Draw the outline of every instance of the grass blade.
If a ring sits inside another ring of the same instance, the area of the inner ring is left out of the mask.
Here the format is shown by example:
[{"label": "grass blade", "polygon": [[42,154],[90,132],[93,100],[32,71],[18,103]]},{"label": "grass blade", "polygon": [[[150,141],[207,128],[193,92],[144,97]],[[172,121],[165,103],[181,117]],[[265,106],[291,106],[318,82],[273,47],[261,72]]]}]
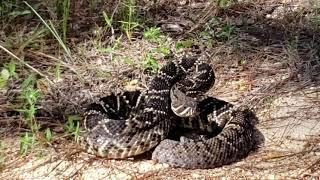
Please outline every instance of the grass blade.
[{"label": "grass blade", "polygon": [[23,1],[39,18],[42,22],[50,31],[53,35],[58,41],[60,45],[64,50],[68,57],[68,58],[72,59],[71,53],[69,49],[67,47],[63,42],[63,41],[60,36],[59,36],[52,23],[49,20],[50,26],[46,22],[36,11],[35,9],[25,1]]}]

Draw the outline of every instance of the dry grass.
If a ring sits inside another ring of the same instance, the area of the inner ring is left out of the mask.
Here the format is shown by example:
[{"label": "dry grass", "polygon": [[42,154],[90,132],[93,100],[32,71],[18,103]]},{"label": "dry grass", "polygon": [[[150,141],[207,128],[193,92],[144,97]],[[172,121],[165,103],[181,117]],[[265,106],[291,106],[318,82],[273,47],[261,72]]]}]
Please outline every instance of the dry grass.
[{"label": "dry grass", "polygon": [[[257,127],[264,137],[264,142],[261,147],[244,159],[236,163],[218,168],[205,170],[195,170],[175,169],[155,163],[145,158],[134,160],[117,161],[101,159],[83,153],[81,149],[63,129],[68,114],[82,113],[85,105],[112,91],[120,91],[128,87],[145,88],[151,76],[145,71],[142,62],[148,53],[161,45],[142,39],[141,30],[137,30],[132,41],[122,38],[119,46],[112,51],[106,53],[105,48],[115,42],[108,41],[121,34],[115,25],[115,34],[101,29],[103,22],[96,12],[104,8],[108,12],[113,12],[112,8],[103,3],[94,11],[81,3],[71,4],[75,10],[71,15],[71,27],[68,45],[73,54],[73,61],[67,61],[52,38],[41,38],[36,47],[28,46],[22,50],[17,50],[21,44],[15,44],[9,49],[18,56],[24,58],[31,66],[47,76],[55,84],[50,84],[41,77],[36,84],[44,96],[39,105],[37,120],[44,127],[51,127],[55,134],[52,142],[48,144],[44,141],[35,146],[27,156],[19,155],[19,135],[28,130],[23,124],[23,117],[12,109],[12,104],[19,93],[22,80],[30,71],[22,67],[18,68],[19,79],[11,79],[6,88],[0,90],[5,96],[0,97],[0,131],[1,141],[4,145],[0,146],[0,176],[6,179],[10,177],[21,179],[35,178],[62,179],[90,179],[94,178],[135,179],[207,179],[226,177],[230,179],[262,179],[296,178],[315,179],[320,176],[320,133],[319,128],[320,108],[320,48],[319,9],[299,3],[285,5],[280,2],[268,1],[240,3],[227,8],[211,9],[208,3],[198,1],[191,5],[161,2],[143,7],[146,16],[145,23],[149,26],[155,25],[162,27],[170,48],[174,53],[178,53],[174,43],[183,39],[194,39],[196,43],[195,47],[186,50],[195,50],[207,55],[216,72],[217,78],[214,89],[207,93],[237,104],[247,104],[254,109],[259,119]],[[21,21],[18,17],[16,25],[5,25],[0,31],[0,43],[5,44],[9,38],[16,38],[20,32],[23,37],[28,35],[39,22],[34,19],[27,19],[32,23],[17,23]],[[228,37],[219,36],[227,24],[234,28]],[[154,57],[162,64],[166,62],[161,53],[153,53]],[[9,61],[11,56],[0,54],[1,62]],[[209,40],[199,35],[205,31],[213,36]],[[54,68],[59,64],[61,73],[58,77]],[[13,29],[18,33],[7,33]],[[219,22],[211,21],[215,17]],[[282,9],[288,8],[284,14]]]}]

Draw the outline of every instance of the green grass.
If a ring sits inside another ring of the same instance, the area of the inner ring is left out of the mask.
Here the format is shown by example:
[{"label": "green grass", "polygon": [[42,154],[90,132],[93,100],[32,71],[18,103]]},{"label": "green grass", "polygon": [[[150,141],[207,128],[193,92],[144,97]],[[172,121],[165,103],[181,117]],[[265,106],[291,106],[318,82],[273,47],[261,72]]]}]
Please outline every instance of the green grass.
[{"label": "green grass", "polygon": [[61,74],[61,64],[59,63],[57,63],[55,69],[55,77],[57,81],[60,80]]},{"label": "green grass", "polygon": [[103,12],[102,12],[105,23],[105,26],[108,28],[112,28],[113,21],[113,17],[111,15],[110,18],[104,10]]},{"label": "green grass", "polygon": [[31,151],[33,147],[36,143],[37,143],[35,134],[27,132],[25,132],[25,134],[20,137],[20,148],[19,150],[20,154],[24,155]]},{"label": "green grass", "polygon": [[151,70],[152,72],[156,72],[158,71],[160,67],[158,63],[155,58],[154,58],[152,53],[147,53],[143,61],[142,62],[143,67],[148,70]]},{"label": "green grass", "polygon": [[36,105],[41,98],[42,97],[41,93],[39,89],[35,88],[36,84],[36,80],[37,80],[34,74],[30,74],[23,82],[21,86],[21,92],[18,98],[19,98],[21,104],[19,106],[21,107],[16,109],[18,111],[22,113],[25,119],[25,124],[31,129],[32,133],[37,133],[40,127],[37,123],[35,119],[35,116],[37,109]]},{"label": "green grass", "polygon": [[42,26],[37,26],[30,31],[28,32],[24,30],[19,31],[15,32],[10,32],[3,40],[3,46],[9,49],[17,49],[14,53],[18,54],[22,53],[26,48],[29,49],[40,49],[43,43],[43,38],[48,34],[48,30],[46,29]]},{"label": "green grass", "polygon": [[23,9],[23,6],[22,6],[20,1],[16,0],[1,0],[0,3],[0,16],[1,18],[4,17],[3,19],[9,19],[11,20],[19,16],[21,16],[26,15],[31,13],[31,11]]},{"label": "green grass", "polygon": [[215,35],[219,38],[220,38],[228,40],[230,40],[231,35],[234,34],[235,28],[236,27],[232,25],[228,23],[229,24],[224,25],[220,31]]},{"label": "green grass", "polygon": [[7,84],[7,80],[8,81],[10,77],[10,73],[9,68],[8,70],[5,66],[4,69],[3,67],[0,73],[0,88],[4,88]]},{"label": "green grass", "polygon": [[45,132],[45,139],[49,142],[51,142],[53,138],[53,133],[50,128],[47,128]]},{"label": "green grass", "polygon": [[202,30],[199,34],[199,38],[204,40],[203,43],[207,45],[212,46],[215,42],[217,40],[224,40],[222,41],[230,40],[231,36],[235,34],[236,27],[230,23],[229,22],[225,23],[226,22],[222,22],[216,17],[212,17],[204,26]]},{"label": "green grass", "polygon": [[48,23],[42,18],[32,6],[25,1],[24,2],[41,21],[43,23],[56,39],[67,55],[69,59],[72,59],[72,57],[71,53],[69,49],[64,42],[55,28],[52,22],[49,19]]},{"label": "green grass", "polygon": [[154,49],[154,52],[160,53],[166,56],[167,55],[170,53],[170,47],[165,45],[163,45],[159,47]]},{"label": "green grass", "polygon": [[20,138],[20,152],[21,154],[25,154],[29,152],[29,151],[33,146],[37,140],[36,137],[40,128],[40,126],[37,122],[35,117],[36,117],[37,106],[36,105],[42,97],[40,92],[41,91],[36,88],[35,87],[37,78],[34,76],[36,75],[30,74],[23,82],[21,85],[21,92],[19,96],[18,97],[20,104],[14,106],[20,106],[15,110],[22,113],[24,118],[24,122],[31,131],[32,132],[25,132]]},{"label": "green grass", "polygon": [[67,36],[68,24],[69,17],[70,11],[70,0],[64,0],[63,3],[63,18],[62,22],[63,38],[63,42],[66,43]]},{"label": "green grass", "polygon": [[146,28],[144,32],[143,33],[143,37],[146,39],[151,41],[152,42],[159,42],[160,40],[160,38],[161,32],[159,27],[149,27],[151,28]]},{"label": "green grass", "polygon": [[20,42],[18,52],[23,52],[25,48],[38,49],[42,48],[41,47],[42,41],[43,43],[43,38],[48,34],[48,30],[42,26],[38,27],[37,27],[30,33],[33,33],[29,36],[25,36],[23,37],[19,40]]},{"label": "green grass", "polygon": [[80,123],[81,117],[78,115],[70,115],[67,117],[67,121],[65,125],[64,124],[64,129],[73,136],[75,141],[78,142],[79,142],[80,136]]},{"label": "green grass", "polygon": [[136,10],[136,4],[135,0],[123,0],[121,3],[121,14],[122,20],[118,22],[122,23],[121,24],[121,28],[126,35],[129,40],[131,40],[132,34],[135,29],[135,28],[139,26],[137,13]]},{"label": "green grass", "polygon": [[176,49],[189,48],[190,48],[198,43],[198,41],[194,39],[187,39],[185,40],[180,40],[176,42]]}]

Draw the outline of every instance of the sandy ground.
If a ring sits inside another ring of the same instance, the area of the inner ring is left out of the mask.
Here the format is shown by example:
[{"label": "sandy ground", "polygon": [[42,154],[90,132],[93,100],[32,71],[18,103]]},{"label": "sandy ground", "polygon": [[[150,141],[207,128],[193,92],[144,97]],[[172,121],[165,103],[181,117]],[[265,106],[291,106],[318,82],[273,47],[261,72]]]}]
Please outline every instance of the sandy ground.
[{"label": "sandy ground", "polygon": [[[40,153],[34,153],[30,156],[17,158],[14,155],[9,165],[12,164],[11,168],[5,170],[0,176],[4,179],[114,179],[210,179],[215,178],[240,179],[269,179],[298,178],[315,179],[320,176],[319,162],[320,156],[320,144],[319,140],[320,128],[320,108],[312,102],[313,97],[319,97],[319,91],[315,92],[313,87],[313,89],[290,94],[274,98],[268,105],[268,107],[261,109],[257,114],[260,122],[257,127],[264,137],[265,141],[260,146],[257,151],[253,152],[246,158],[235,163],[218,168],[203,170],[188,170],[171,168],[164,164],[159,164],[152,161],[143,159],[137,160],[126,160],[120,161],[95,158],[68,146],[64,150],[52,148],[48,148],[41,151],[45,156],[41,157],[33,156]],[[19,145],[17,139],[8,138],[3,140],[5,147],[1,151],[17,154]]]},{"label": "sandy ground", "polygon": [[[145,158],[134,160],[130,159],[121,161],[98,158],[82,152],[77,145],[70,140],[65,139],[48,147],[37,145],[28,156],[19,156],[19,137],[13,134],[1,138],[0,155],[0,179],[320,179],[320,88],[319,84],[309,84],[300,88],[294,82],[284,83],[286,86],[271,86],[275,84],[281,84],[281,80],[289,79],[290,67],[285,65],[291,60],[283,41],[280,47],[276,46],[256,47],[251,51],[239,53],[235,52],[228,54],[228,50],[231,46],[224,44],[212,53],[216,55],[210,62],[216,70],[217,80],[214,89],[207,93],[237,104],[244,101],[251,96],[258,96],[260,101],[255,109],[259,122],[256,126],[262,135],[264,142],[260,144],[258,149],[245,158],[232,164],[212,169],[201,169],[191,170],[172,168],[165,164],[159,164]],[[110,62],[111,58],[131,57],[133,61],[137,62],[155,47],[151,44],[147,44],[138,40],[133,43],[124,44],[119,50],[107,55],[94,48],[90,48],[92,44],[78,44],[74,50],[79,57],[87,62],[85,73],[81,67],[74,65],[75,69],[84,74],[96,74],[97,70],[102,70],[114,75],[107,82],[101,83],[94,87],[96,93],[101,93],[105,90],[115,89],[127,79],[121,79],[121,75],[129,72],[133,73],[133,79],[138,80],[139,84],[145,85],[148,79],[129,65],[117,60]],[[266,18],[274,18],[282,16],[285,8],[279,7]],[[73,81],[71,76],[62,74],[60,79],[56,83],[64,83],[69,87],[73,86],[66,84]],[[243,57],[247,57],[248,65],[240,68],[237,63]],[[66,92],[66,97],[73,97],[69,89],[59,89]],[[93,83],[99,79],[96,75],[94,80],[84,79]],[[303,1],[291,1],[297,4],[303,4]],[[5,128],[0,128],[0,132],[9,131]],[[79,89],[83,93],[87,93],[87,89]],[[142,66],[138,62],[136,66]],[[108,84],[108,88],[103,87]]]}]

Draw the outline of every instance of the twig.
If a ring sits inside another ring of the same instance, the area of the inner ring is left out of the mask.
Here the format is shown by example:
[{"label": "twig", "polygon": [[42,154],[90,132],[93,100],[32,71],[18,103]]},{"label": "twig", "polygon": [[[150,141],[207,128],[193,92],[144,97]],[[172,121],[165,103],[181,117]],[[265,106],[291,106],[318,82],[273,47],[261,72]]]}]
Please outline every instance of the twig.
[{"label": "twig", "polygon": [[54,84],[48,77],[33,67],[27,63],[25,62],[14,54],[1,45],[0,46],[1,50],[2,49],[11,56],[16,59],[23,64],[29,68],[33,71],[46,79],[50,84]]}]

